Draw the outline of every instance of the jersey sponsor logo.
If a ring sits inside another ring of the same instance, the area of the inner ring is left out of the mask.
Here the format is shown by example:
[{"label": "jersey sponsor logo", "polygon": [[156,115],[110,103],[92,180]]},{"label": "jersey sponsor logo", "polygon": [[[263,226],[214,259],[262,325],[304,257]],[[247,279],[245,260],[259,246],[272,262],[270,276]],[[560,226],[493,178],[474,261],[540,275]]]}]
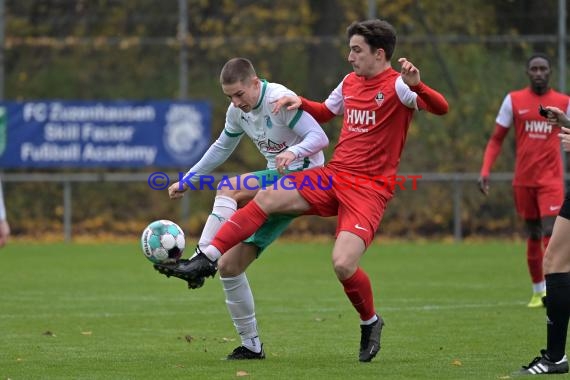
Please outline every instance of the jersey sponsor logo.
[{"label": "jersey sponsor logo", "polygon": [[381,92],[379,92],[375,97],[375,99],[376,103],[380,106],[384,100],[384,94]]},{"label": "jersey sponsor logo", "polygon": [[370,110],[348,109],[346,111],[346,120],[347,124],[352,125],[376,125],[376,115],[374,111]]},{"label": "jersey sponsor logo", "polygon": [[241,119],[244,120],[248,125],[249,123],[249,118],[247,118],[243,115],[241,115]]},{"label": "jersey sponsor logo", "polygon": [[525,122],[525,132],[529,134],[530,137],[535,138],[542,138],[542,139],[546,138],[544,135],[552,133],[552,125],[548,124],[548,122],[544,120],[539,121],[537,120],[530,120]]},{"label": "jersey sponsor logo", "polygon": [[354,227],[359,230],[368,231],[367,229],[363,227],[358,224],[355,224]]},{"label": "jersey sponsor logo", "polygon": [[529,109],[522,109],[518,111],[518,114],[521,115],[525,114],[529,112]]},{"label": "jersey sponsor logo", "polygon": [[559,209],[560,209],[561,206],[549,206],[549,210],[551,211],[555,211]]},{"label": "jersey sponsor logo", "polygon": [[278,143],[269,139],[266,141],[264,140],[257,143],[260,150],[265,151],[269,153],[279,153],[283,151],[288,148],[286,142]]},{"label": "jersey sponsor logo", "polygon": [[348,130],[352,132],[363,133],[365,133],[369,131],[369,129],[368,128],[352,127],[348,127]]}]

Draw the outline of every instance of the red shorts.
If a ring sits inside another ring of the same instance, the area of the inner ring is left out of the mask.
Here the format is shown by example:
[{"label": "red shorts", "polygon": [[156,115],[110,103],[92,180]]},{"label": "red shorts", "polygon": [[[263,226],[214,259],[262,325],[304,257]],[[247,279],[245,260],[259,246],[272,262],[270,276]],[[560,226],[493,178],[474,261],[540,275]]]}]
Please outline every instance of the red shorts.
[{"label": "red shorts", "polygon": [[564,191],[563,182],[558,185],[554,185],[538,187],[513,186],[514,201],[517,212],[524,220],[537,220],[547,216],[554,216],[558,215],[561,206],[564,199]]},{"label": "red shorts", "polygon": [[351,185],[350,181],[346,180],[351,175],[347,175],[343,181],[335,180],[340,173],[325,167],[318,167],[290,174],[301,196],[308,202],[311,207],[305,214],[310,215],[317,215],[325,217],[338,216],[336,235],[341,231],[348,231],[360,237],[367,246],[371,243],[382,219],[389,197],[381,191],[371,186],[360,186],[356,183]]}]

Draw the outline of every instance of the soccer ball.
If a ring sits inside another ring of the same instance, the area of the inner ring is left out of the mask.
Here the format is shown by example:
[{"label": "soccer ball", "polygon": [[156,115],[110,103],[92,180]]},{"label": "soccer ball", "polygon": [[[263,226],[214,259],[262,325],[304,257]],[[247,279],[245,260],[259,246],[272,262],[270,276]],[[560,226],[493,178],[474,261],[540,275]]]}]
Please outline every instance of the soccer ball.
[{"label": "soccer ball", "polygon": [[158,220],[149,224],[144,230],[141,237],[141,244],[144,255],[147,259],[156,264],[163,264],[174,263],[179,260],[185,247],[185,238],[182,229],[175,223],[169,220]]}]

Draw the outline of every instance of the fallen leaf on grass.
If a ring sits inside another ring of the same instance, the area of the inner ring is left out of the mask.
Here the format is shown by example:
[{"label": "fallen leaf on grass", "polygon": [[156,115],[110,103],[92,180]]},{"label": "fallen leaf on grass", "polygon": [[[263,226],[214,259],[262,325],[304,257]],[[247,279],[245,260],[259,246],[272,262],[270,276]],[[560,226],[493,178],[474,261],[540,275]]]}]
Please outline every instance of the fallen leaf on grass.
[{"label": "fallen leaf on grass", "polygon": [[456,359],[454,361],[453,359],[452,365],[457,366],[462,366],[462,362],[460,360]]},{"label": "fallen leaf on grass", "polygon": [[236,373],[236,377],[242,377],[249,376],[249,373],[245,371],[237,371]]},{"label": "fallen leaf on grass", "polygon": [[49,331],[45,331],[42,335],[53,337],[56,337],[55,333],[52,332],[48,330]]},{"label": "fallen leaf on grass", "polygon": [[88,336],[92,335],[92,331],[82,331],[81,334],[82,335]]},{"label": "fallen leaf on grass", "polygon": [[187,342],[189,343],[193,342],[191,341],[194,340],[194,337],[190,335],[185,335],[185,337],[184,337]]}]

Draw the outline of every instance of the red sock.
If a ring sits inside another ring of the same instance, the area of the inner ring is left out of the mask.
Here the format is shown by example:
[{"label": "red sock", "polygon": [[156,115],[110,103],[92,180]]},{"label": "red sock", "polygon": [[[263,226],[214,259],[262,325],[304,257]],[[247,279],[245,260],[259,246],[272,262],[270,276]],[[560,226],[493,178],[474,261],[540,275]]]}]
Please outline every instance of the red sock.
[{"label": "red sock", "polygon": [[340,282],[344,287],[345,293],[359,314],[362,321],[368,320],[374,317],[375,313],[372,289],[370,280],[366,273],[359,267],[354,274],[349,278]]},{"label": "red sock", "polygon": [[533,283],[535,284],[544,281],[543,271],[542,264],[543,259],[542,240],[537,240],[527,239],[527,259],[528,269]]},{"label": "red sock", "polygon": [[246,206],[236,211],[229,220],[224,223],[216,235],[211,244],[217,248],[222,254],[224,253],[240,242],[251,236],[267,219],[267,214],[259,207],[255,201],[250,201]]}]

